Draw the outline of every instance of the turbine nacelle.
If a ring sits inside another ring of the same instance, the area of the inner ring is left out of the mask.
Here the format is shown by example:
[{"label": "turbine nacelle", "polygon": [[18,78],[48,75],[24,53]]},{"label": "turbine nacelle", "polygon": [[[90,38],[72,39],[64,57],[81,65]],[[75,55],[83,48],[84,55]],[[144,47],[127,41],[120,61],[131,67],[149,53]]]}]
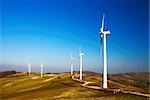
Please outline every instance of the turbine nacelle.
[{"label": "turbine nacelle", "polygon": [[110,34],[110,33],[109,29],[108,31],[102,31],[102,30],[98,33],[103,34]]},{"label": "turbine nacelle", "polygon": [[79,56],[84,56],[84,53],[82,52],[80,52]]},{"label": "turbine nacelle", "polygon": [[40,67],[43,67],[43,64],[41,64]]},{"label": "turbine nacelle", "polygon": [[100,37],[103,38],[104,33],[105,35],[109,35],[110,33],[109,29],[108,31],[100,31],[99,34],[100,32]]},{"label": "turbine nacelle", "polygon": [[79,50],[79,56],[84,56],[84,54],[81,50],[80,48]]},{"label": "turbine nacelle", "polygon": [[72,60],[76,59],[72,56],[72,52],[71,54],[71,60]]},{"label": "turbine nacelle", "polygon": [[31,67],[31,64],[28,64],[27,67]]}]

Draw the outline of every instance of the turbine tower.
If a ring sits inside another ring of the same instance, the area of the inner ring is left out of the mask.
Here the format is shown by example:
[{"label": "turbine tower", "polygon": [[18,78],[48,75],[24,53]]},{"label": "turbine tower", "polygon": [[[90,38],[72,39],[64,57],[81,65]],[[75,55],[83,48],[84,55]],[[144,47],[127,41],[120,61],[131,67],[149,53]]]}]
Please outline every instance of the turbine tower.
[{"label": "turbine tower", "polygon": [[43,71],[43,64],[40,65],[41,71],[41,77],[42,79]]},{"label": "turbine tower", "polygon": [[28,69],[29,77],[31,74],[31,64],[27,64],[29,65],[26,67],[30,68]]},{"label": "turbine tower", "polygon": [[83,76],[82,78],[82,73],[83,65],[82,67],[83,63],[83,57],[84,53],[80,50],[79,51],[80,63],[80,80],[82,80]]},{"label": "turbine tower", "polygon": [[107,30],[108,31],[104,30],[104,17],[105,17],[103,13],[102,24],[99,34],[100,32],[101,39],[103,43],[103,88],[107,88],[107,55],[106,42],[106,38],[108,37],[105,37],[111,33],[109,32],[111,31]]},{"label": "turbine tower", "polygon": [[70,65],[71,69],[71,73],[73,76],[73,69],[74,65],[73,67],[73,61],[74,59],[71,52],[71,67]]}]

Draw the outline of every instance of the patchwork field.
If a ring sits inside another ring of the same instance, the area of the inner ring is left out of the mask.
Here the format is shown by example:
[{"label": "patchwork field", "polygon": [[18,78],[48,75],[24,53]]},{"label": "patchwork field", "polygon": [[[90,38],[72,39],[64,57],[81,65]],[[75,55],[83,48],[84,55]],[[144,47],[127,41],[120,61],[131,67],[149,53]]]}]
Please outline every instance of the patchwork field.
[{"label": "patchwork field", "polygon": [[[71,75],[69,73],[51,74],[44,74],[42,79],[39,77],[39,73],[34,73],[30,76],[29,77],[26,73],[18,72],[16,74],[8,75],[2,78],[0,78],[0,86],[1,86],[0,90],[0,94],[1,100],[54,100],[58,99],[65,100],[71,99],[72,100],[148,100],[149,98],[143,96],[133,95],[134,94],[117,93],[115,94],[111,92],[89,89],[81,86],[82,84],[71,79]],[[149,94],[149,73],[126,73],[124,74],[119,74],[109,75],[109,82],[108,84],[110,88],[118,88],[122,90],[132,91],[141,93],[145,93]],[[84,80],[89,81],[96,82],[90,85],[99,85],[100,87],[102,80],[102,76],[99,74],[94,73],[90,72],[84,72]],[[77,71],[75,77],[77,78],[79,77]]]}]

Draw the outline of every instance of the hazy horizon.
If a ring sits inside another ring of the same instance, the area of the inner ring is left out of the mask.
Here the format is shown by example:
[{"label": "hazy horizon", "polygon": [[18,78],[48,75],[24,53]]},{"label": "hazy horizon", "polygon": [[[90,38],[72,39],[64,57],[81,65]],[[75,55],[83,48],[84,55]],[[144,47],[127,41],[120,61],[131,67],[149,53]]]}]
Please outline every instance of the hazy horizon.
[{"label": "hazy horizon", "polygon": [[[131,72],[149,72],[149,69],[145,70],[146,69],[142,69],[137,67],[136,69],[130,68],[130,70],[126,69],[117,70],[117,69],[108,68],[108,74],[122,73]],[[44,73],[49,73],[47,72],[54,73],[59,73],[66,72],[70,72],[70,66],[61,68],[62,67],[54,67],[48,66],[44,66]],[[26,66],[0,66],[1,68],[0,72],[1,70],[1,72],[6,71],[14,70],[18,72],[28,72],[28,67]],[[100,67],[99,70],[95,70],[99,68],[98,67],[93,67],[96,69],[88,68],[87,68],[83,66],[83,71],[89,71],[99,73],[103,73],[102,67],[101,69]],[[31,71],[34,72],[40,72],[40,66],[32,66]],[[79,71],[79,66],[75,66],[74,71]]]}]

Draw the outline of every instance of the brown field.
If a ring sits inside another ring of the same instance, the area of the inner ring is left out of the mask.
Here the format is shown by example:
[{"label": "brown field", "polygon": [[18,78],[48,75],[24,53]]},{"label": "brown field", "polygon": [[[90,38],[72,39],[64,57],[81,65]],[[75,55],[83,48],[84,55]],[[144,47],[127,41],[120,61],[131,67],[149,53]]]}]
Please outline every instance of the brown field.
[{"label": "brown field", "polygon": [[[73,81],[70,77],[72,76],[68,73],[52,74],[44,74],[42,79],[38,76],[41,74],[35,72],[30,76],[27,75],[27,73],[17,72],[16,74],[6,75],[5,77],[1,78],[0,79],[0,87],[1,85],[0,94],[1,100],[54,100],[58,99],[65,100],[71,99],[69,100],[147,100],[148,98],[146,97],[129,94],[119,93],[114,94],[114,93],[90,89],[82,87],[82,83],[77,83],[79,82]],[[122,90],[134,91],[136,92],[145,93],[149,93],[149,73],[142,73],[138,72],[140,73],[134,73],[114,74],[108,76],[109,80],[108,84],[110,88],[118,88]],[[84,80],[94,82],[94,83],[90,85],[96,85],[100,86],[102,82],[102,78],[100,74],[98,74],[91,72],[84,72]],[[78,78],[78,73],[77,71],[75,77]]]}]

